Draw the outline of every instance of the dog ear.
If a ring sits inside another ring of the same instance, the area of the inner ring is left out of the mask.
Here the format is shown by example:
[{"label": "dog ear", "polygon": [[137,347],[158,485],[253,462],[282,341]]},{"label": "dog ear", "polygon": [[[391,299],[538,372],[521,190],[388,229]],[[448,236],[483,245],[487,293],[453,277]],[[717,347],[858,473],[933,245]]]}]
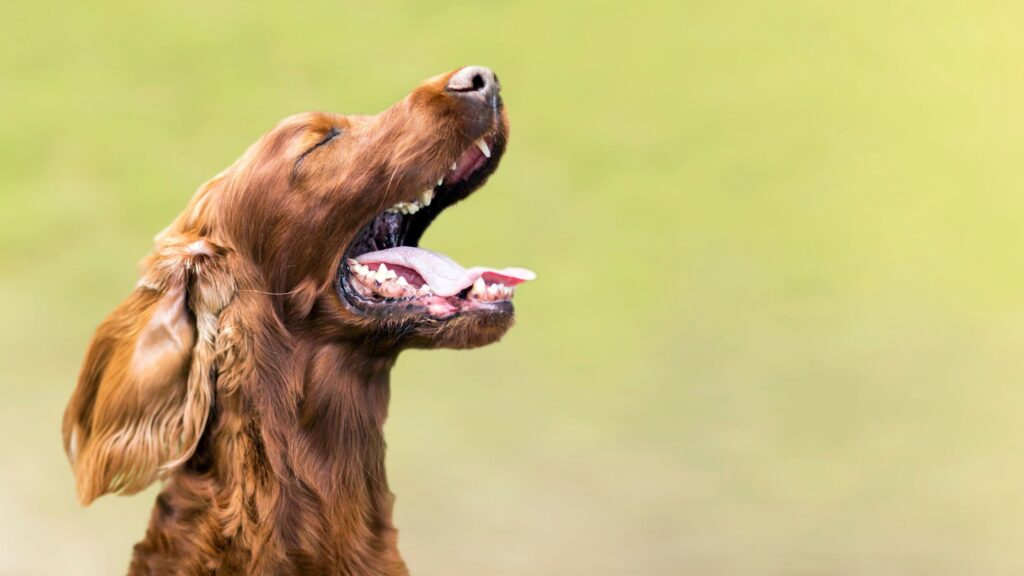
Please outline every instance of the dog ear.
[{"label": "dog ear", "polygon": [[192,455],[203,432],[213,397],[217,317],[233,294],[230,277],[224,272],[225,250],[203,239],[164,236],[159,239],[160,248],[143,262],[144,274],[135,291],[106,318],[92,339],[80,373],[78,384],[66,409],[63,422],[64,447],[74,470],[80,502],[87,504],[105,493],[133,494],[174,470]]}]

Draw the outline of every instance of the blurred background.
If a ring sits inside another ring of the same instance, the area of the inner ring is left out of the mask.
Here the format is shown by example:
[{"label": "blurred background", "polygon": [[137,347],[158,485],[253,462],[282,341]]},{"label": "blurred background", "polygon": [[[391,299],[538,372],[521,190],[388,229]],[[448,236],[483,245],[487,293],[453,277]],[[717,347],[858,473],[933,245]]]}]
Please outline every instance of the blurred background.
[{"label": "blurred background", "polygon": [[146,525],[156,488],[131,498],[109,497],[79,509],[60,440],[60,418],[92,329],[130,291],[153,236],[183,208],[197,186],[229,164],[281,117],[304,110],[375,113],[400,98],[423,78],[469,63],[491,66],[501,78],[514,130],[502,168],[474,199],[446,213],[423,242],[468,264],[528,265],[541,277],[517,293],[518,325],[501,343],[478,351],[406,352],[394,372],[388,458],[402,552],[415,575],[999,575],[1024,573],[1024,424],[1021,417],[1024,331],[1024,39],[1019,30],[1024,7],[1012,2],[803,1],[514,3],[178,2],[6,2],[0,8],[0,295],[5,313],[0,329],[0,574],[121,574]]}]

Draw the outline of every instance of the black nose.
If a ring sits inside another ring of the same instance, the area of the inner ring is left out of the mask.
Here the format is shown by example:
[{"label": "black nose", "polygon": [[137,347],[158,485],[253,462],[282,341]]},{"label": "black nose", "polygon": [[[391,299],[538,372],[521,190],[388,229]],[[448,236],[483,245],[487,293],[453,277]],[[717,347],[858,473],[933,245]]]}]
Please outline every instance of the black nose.
[{"label": "black nose", "polygon": [[500,90],[500,86],[497,77],[490,69],[480,66],[468,66],[459,70],[449,79],[446,89],[451,92],[480,96],[489,104],[493,104]]}]

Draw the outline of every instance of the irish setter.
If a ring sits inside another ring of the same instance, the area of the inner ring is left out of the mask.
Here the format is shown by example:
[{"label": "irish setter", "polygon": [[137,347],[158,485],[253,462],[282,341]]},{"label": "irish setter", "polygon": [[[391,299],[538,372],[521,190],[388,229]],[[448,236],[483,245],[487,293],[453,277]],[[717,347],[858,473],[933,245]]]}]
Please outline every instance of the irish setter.
[{"label": "irish setter", "polygon": [[513,324],[512,287],[534,276],[527,269],[464,268],[448,257],[416,247],[434,217],[481,186],[496,168],[507,144],[508,126],[496,76],[484,67],[466,67],[426,80],[402,100],[376,116],[307,113],[286,118],[255,143],[231,167],[201,186],[183,213],[156,238],[154,250],[144,259],[137,288],[97,329],[63,420],[64,447],[73,467],[79,498],[85,505],[106,493],[134,494],[158,479],[165,480],[144,539],[135,546],[129,574],[296,574],[383,575],[408,574],[396,547],[391,495],[385,476],[383,426],[389,401],[389,373],[400,351],[407,348],[471,348],[497,341]]}]

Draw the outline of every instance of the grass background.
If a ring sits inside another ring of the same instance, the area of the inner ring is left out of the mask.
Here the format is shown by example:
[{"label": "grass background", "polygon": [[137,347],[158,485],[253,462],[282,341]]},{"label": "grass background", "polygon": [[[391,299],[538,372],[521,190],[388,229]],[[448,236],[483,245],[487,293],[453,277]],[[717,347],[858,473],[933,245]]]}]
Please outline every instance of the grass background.
[{"label": "grass background", "polygon": [[0,574],[113,574],[126,568],[131,544],[142,537],[155,491],[78,508],[59,437],[60,417],[91,331],[135,283],[135,264],[196,189],[285,114],[311,109],[371,113],[384,108],[426,77],[470,62],[492,66],[501,78],[514,131],[502,169],[473,201],[449,211],[424,241],[464,262],[530,266],[541,278],[518,293],[519,324],[501,344],[473,352],[407,352],[393,375],[389,468],[403,553],[414,573],[424,575],[902,575],[1019,574],[1024,572],[1024,426],[1021,419],[1024,329],[1024,177],[1024,41],[1020,3],[991,1],[752,1],[439,3],[66,1],[4,3],[0,8],[0,275]]}]

